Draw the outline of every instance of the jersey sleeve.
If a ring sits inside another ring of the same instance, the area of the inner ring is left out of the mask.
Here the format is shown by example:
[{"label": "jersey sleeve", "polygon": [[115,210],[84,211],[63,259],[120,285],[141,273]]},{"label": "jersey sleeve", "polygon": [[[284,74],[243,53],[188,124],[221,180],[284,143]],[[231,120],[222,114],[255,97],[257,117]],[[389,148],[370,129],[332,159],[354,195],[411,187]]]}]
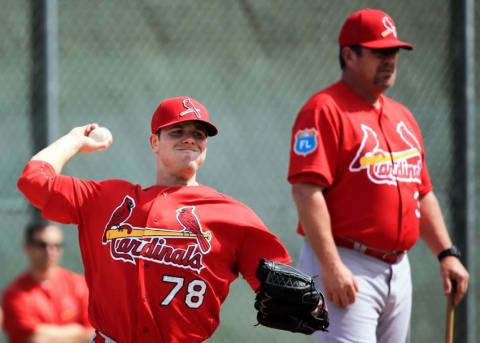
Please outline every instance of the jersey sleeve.
[{"label": "jersey sleeve", "polygon": [[246,233],[238,251],[238,260],[237,264],[240,272],[245,280],[249,283],[253,290],[257,290],[260,285],[259,281],[256,276],[256,272],[260,258],[264,258],[287,264],[290,264],[292,261],[287,250],[275,234],[268,230],[262,221],[250,210],[249,218],[246,229]]},{"label": "jersey sleeve", "polygon": [[18,188],[33,205],[41,210],[44,217],[54,221],[66,224],[77,224],[79,221],[79,210],[86,200],[94,195],[98,187],[97,183],[65,175],[57,174],[51,165],[43,161],[29,161],[17,183]]},{"label": "jersey sleeve", "polygon": [[433,190],[433,187],[427,167],[424,150],[422,152],[422,161],[421,184],[419,187],[419,192],[422,196],[428,193]]},{"label": "jersey sleeve", "polygon": [[319,107],[312,104],[308,103],[299,113],[292,129],[289,169],[288,174],[288,181],[291,183],[305,182],[318,184],[328,189],[334,181],[338,157],[339,136],[333,111],[326,105]]},{"label": "jersey sleeve", "polygon": [[4,326],[5,330],[13,342],[26,342],[29,337],[33,334],[37,325],[41,324],[41,320],[30,311],[31,307],[29,305],[28,300],[15,290],[9,289],[3,295],[3,301],[2,303],[4,315]]}]

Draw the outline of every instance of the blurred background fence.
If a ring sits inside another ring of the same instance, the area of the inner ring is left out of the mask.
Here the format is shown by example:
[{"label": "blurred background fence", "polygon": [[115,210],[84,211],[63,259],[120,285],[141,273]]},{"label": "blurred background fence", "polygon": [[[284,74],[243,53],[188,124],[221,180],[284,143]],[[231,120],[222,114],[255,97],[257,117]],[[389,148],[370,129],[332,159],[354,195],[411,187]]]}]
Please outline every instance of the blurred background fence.
[{"label": "blurred background fence", "polygon": [[[39,108],[45,105],[38,101],[40,66],[36,38],[40,30],[37,0],[0,0],[0,60],[3,74],[0,79],[1,115],[0,135],[2,140],[0,210],[2,237],[0,241],[0,289],[27,265],[20,248],[24,227],[35,214],[16,188],[16,181],[25,163],[42,143],[42,136],[49,142],[76,126],[96,122],[111,129],[116,141],[108,151],[76,157],[65,169],[65,173],[91,179],[124,178],[147,187],[154,182],[154,160],[148,146],[150,116],[161,100],[171,96],[190,95],[205,104],[221,133],[210,141],[207,163],[200,172],[200,182],[233,196],[251,206],[287,246],[296,261],[302,241],[295,233],[297,217],[286,179],[291,125],[298,110],[308,97],[339,78],[337,37],[342,23],[350,13],[365,7],[383,9],[394,18],[401,39],[413,44],[416,50],[400,53],[397,83],[387,94],[408,107],[416,117],[423,132],[429,170],[450,231],[454,237],[463,237],[463,228],[457,225],[466,214],[456,201],[458,185],[465,181],[458,173],[458,157],[466,152],[455,130],[459,114],[456,106],[455,91],[463,88],[458,84],[456,52],[459,40],[455,30],[464,23],[454,17],[460,2],[441,0],[368,1],[272,0],[103,0],[89,1],[57,0],[51,29],[57,38],[57,65],[53,65],[52,101],[49,105],[56,117],[46,120],[39,115]],[[414,294],[411,342],[442,342],[445,319],[445,302],[436,259],[420,241],[411,252]],[[232,285],[231,294],[222,310],[221,324],[210,342],[309,342],[311,339],[254,326],[253,293],[242,279]],[[74,227],[66,226],[66,246],[63,265],[78,272],[83,272]],[[479,317],[479,283],[474,279],[480,269],[479,257],[471,253],[472,295],[469,299],[473,316]],[[467,326],[461,313],[455,325],[455,342],[467,342],[466,334],[480,336],[479,328]],[[476,226],[468,240],[480,242]],[[478,26],[475,30],[476,46],[480,46]],[[474,18],[479,22],[479,6],[475,6]],[[467,190],[475,195],[478,185]],[[467,215],[474,215],[477,205]],[[474,59],[480,58],[477,48]]]}]

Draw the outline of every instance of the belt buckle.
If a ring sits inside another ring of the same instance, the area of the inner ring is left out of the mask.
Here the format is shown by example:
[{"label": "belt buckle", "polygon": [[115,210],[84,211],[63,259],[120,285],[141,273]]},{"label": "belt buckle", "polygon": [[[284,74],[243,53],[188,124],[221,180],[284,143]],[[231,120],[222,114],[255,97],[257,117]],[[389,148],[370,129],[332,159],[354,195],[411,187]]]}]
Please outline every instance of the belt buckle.
[{"label": "belt buckle", "polygon": [[[400,251],[393,251],[390,253],[385,252],[382,257],[382,260],[389,262],[391,260],[392,260],[392,263],[397,261],[402,257],[405,255],[405,251],[398,250]],[[390,255],[391,259],[389,258],[388,258]]]},{"label": "belt buckle", "polygon": [[[396,255],[387,253],[384,253],[381,258],[383,261],[388,262],[395,262],[396,260]],[[390,261],[390,258],[388,257],[393,257],[394,261]]]}]

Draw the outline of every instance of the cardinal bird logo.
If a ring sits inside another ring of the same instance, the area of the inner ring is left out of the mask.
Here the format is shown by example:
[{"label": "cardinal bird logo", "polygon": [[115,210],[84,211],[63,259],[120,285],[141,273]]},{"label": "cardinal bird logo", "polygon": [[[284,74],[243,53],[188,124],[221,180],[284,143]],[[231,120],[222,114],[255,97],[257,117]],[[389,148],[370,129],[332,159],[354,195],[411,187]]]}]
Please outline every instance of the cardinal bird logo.
[{"label": "cardinal bird logo", "polygon": [[195,206],[186,206],[180,208],[176,210],[178,222],[183,226],[185,232],[189,232],[195,234],[198,243],[201,251],[204,254],[210,251],[211,246],[209,240],[205,237],[211,237],[202,231],[201,225],[199,220],[194,212]]},{"label": "cardinal bird logo", "polygon": [[132,229],[131,225],[127,224],[123,225],[128,219],[131,215],[134,207],[135,207],[135,202],[133,198],[127,195],[126,195],[123,200],[121,204],[114,210],[110,219],[108,223],[105,228],[105,232],[103,238],[103,242],[106,243],[107,241],[106,232],[109,230],[114,229],[122,231],[125,227],[128,233],[131,233]]}]

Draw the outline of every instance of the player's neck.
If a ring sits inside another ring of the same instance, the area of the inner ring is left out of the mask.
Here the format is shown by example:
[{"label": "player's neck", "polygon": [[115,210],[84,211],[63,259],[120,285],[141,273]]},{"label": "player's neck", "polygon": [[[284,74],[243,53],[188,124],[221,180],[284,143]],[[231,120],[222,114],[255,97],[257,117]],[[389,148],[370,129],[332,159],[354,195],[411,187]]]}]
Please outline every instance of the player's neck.
[{"label": "player's neck", "polygon": [[385,90],[377,87],[371,87],[367,84],[349,76],[348,74],[344,73],[342,80],[350,89],[364,100],[371,105],[376,107],[380,105],[380,98],[384,91]]},{"label": "player's neck", "polygon": [[156,185],[161,186],[175,187],[182,186],[197,186],[198,184],[196,181],[196,174],[191,177],[187,177],[175,175],[157,175],[156,181]]},{"label": "player's neck", "polygon": [[31,269],[30,272],[32,276],[35,280],[39,282],[49,280],[53,277],[54,273],[56,272],[57,266],[52,266],[54,267],[49,267],[45,269],[38,269],[40,268]]}]

